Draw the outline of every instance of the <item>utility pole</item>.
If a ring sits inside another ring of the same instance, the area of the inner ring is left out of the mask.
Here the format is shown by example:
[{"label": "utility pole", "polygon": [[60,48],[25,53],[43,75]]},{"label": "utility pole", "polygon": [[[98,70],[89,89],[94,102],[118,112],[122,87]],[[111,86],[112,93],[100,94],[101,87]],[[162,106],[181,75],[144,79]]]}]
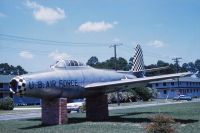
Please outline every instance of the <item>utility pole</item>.
[{"label": "utility pole", "polygon": [[[110,45],[110,49],[112,47],[114,48],[114,52],[115,66],[115,71],[117,71],[117,52],[116,47],[122,45],[122,43],[116,43],[112,45]],[[119,94],[118,90],[117,92],[117,99],[118,107],[120,105]]]},{"label": "utility pole", "polygon": [[[176,73],[180,72],[179,71],[179,63],[180,61],[178,60],[183,59],[181,57],[177,57],[172,59],[172,61],[173,59],[176,65]],[[177,78],[178,82],[177,80],[178,84],[178,89],[180,85],[179,82],[179,78]]]},{"label": "utility pole", "polygon": [[116,43],[112,45],[110,45],[110,49],[112,47],[114,48],[114,52],[115,66],[115,71],[117,71],[117,54],[116,47],[122,45],[122,43]]},{"label": "utility pole", "polygon": [[179,63],[180,61],[178,60],[183,59],[181,57],[177,57],[172,59],[172,61],[173,59],[176,65],[176,73],[180,72],[179,71]]}]

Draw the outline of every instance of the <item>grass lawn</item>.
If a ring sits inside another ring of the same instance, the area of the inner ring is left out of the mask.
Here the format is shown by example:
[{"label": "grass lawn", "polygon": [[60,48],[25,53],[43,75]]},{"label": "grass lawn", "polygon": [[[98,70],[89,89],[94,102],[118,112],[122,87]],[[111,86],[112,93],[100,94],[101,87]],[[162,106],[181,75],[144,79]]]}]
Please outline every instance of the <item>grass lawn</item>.
[{"label": "grass lawn", "polygon": [[109,132],[110,133],[139,133],[144,132],[144,126],[150,122],[149,117],[158,113],[162,113],[167,114],[175,118],[176,123],[175,126],[177,131],[183,133],[196,133],[200,132],[200,102],[196,103],[187,103],[171,105],[167,105],[154,107],[148,107],[133,109],[114,110],[110,111],[110,119],[105,122],[92,122],[86,121],[84,113],[77,113],[69,114],[69,124],[67,125],[46,126],[42,126],[39,118],[31,119],[18,120],[0,121],[0,125],[1,129],[0,132],[5,133],[26,133],[24,132],[33,133],[65,133],[63,132],[70,133],[105,133]]}]

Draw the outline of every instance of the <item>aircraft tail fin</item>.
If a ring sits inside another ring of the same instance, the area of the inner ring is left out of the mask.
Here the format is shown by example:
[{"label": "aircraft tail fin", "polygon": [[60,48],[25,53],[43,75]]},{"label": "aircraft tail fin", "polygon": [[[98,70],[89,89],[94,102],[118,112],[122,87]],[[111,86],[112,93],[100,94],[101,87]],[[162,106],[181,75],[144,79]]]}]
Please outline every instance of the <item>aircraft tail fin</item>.
[{"label": "aircraft tail fin", "polygon": [[145,71],[144,63],[142,49],[140,45],[138,44],[135,49],[135,55],[133,57],[133,62],[132,69],[131,70],[136,77],[144,77]]}]

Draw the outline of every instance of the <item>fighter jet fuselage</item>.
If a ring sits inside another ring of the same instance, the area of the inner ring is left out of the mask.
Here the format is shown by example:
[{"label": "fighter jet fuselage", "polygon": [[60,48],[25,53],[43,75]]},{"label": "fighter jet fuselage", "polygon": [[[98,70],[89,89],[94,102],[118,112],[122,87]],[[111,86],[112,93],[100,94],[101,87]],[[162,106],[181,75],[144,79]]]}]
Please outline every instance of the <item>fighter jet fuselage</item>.
[{"label": "fighter jet fuselage", "polygon": [[129,74],[125,74],[119,73],[115,71],[110,70],[106,70],[96,69],[89,66],[70,66],[70,67],[51,70],[49,71],[37,73],[23,75],[15,78],[11,81],[11,87],[12,89],[17,95],[22,96],[27,96],[41,98],[57,98],[61,97],[74,98],[86,97],[86,96],[95,94],[96,93],[100,93],[100,91],[94,91],[86,89],[85,88],[88,84],[104,82],[116,81],[128,79],[132,79],[137,78],[133,75]]}]

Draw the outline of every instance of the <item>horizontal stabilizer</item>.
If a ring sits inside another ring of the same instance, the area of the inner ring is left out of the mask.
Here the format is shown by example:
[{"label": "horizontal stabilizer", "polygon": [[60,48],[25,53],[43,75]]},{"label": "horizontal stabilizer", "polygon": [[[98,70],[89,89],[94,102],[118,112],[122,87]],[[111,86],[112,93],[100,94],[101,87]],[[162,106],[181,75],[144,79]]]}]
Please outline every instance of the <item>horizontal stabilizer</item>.
[{"label": "horizontal stabilizer", "polygon": [[166,67],[161,67],[155,68],[147,69],[144,71],[148,73],[149,72],[151,72],[163,70],[169,69],[169,66],[164,66]]}]

